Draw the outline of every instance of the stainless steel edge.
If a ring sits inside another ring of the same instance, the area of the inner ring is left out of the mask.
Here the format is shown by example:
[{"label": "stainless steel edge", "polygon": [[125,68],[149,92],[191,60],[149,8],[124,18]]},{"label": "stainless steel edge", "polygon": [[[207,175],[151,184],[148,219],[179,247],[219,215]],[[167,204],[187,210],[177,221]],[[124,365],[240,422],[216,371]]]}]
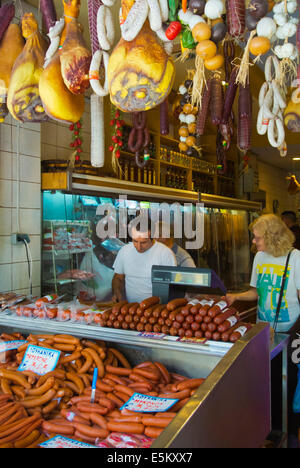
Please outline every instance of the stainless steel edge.
[{"label": "stainless steel edge", "polygon": [[31,333],[35,332],[54,333],[52,334],[66,333],[81,337],[99,339],[122,344],[169,350],[179,350],[183,352],[192,352],[200,353],[204,355],[211,355],[219,357],[223,357],[233,345],[228,343],[209,341],[204,344],[199,344],[179,342],[175,337],[166,336],[162,339],[147,338],[140,336],[139,332],[114,329],[103,327],[77,323],[69,321],[44,320],[37,318],[33,318],[19,317],[14,314],[9,315],[9,312],[0,313],[0,326],[20,329]]},{"label": "stainless steel edge", "polygon": [[[236,342],[169,425],[153,443],[152,448],[224,448],[257,447],[264,439],[271,429],[270,412],[270,391],[269,326],[265,324],[257,324],[247,334],[244,338]],[[246,364],[250,364],[248,368],[244,369]]]},{"label": "stainless steel edge", "polygon": [[261,203],[242,199],[238,199],[232,198],[216,195],[203,193],[199,193],[199,201],[205,204],[205,206],[210,207],[223,208],[239,210],[244,210],[261,211]]}]

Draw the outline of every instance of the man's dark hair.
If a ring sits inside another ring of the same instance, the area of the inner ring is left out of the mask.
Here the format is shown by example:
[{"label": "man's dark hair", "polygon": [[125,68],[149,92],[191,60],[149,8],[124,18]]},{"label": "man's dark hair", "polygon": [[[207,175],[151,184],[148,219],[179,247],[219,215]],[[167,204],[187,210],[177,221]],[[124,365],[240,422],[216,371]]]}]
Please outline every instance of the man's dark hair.
[{"label": "man's dark hair", "polygon": [[281,217],[284,217],[289,219],[294,223],[296,223],[297,219],[296,214],[294,211],[284,211],[281,215]]},{"label": "man's dark hair", "polygon": [[[146,233],[150,233],[150,237],[151,235],[151,218],[150,214],[148,210],[141,210],[136,213],[137,217],[132,219],[129,225],[129,234],[131,238],[131,230],[134,224],[134,226],[137,232]],[[139,222],[135,223],[134,221],[139,217]]]}]

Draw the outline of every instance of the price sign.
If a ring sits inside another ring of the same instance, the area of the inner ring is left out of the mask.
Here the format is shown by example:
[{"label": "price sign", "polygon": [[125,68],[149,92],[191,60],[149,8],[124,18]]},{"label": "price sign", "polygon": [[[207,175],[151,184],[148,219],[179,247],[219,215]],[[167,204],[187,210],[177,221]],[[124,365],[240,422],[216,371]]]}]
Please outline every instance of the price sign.
[{"label": "price sign", "polygon": [[72,439],[59,435],[56,436],[40,444],[39,447],[44,448],[98,448],[96,446]]},{"label": "price sign", "polygon": [[0,341],[0,353],[3,352],[16,349],[28,342],[25,340],[13,340],[11,341]]},{"label": "price sign", "polygon": [[177,341],[185,343],[198,344],[204,344],[208,341],[207,340],[206,338],[196,338],[182,337],[175,340]]},{"label": "price sign", "polygon": [[161,333],[147,332],[141,332],[137,335],[143,338],[147,338],[154,339],[158,340],[163,339],[167,336],[166,335]]},{"label": "price sign", "polygon": [[25,353],[22,361],[18,369],[19,371],[28,370],[32,371],[39,375],[43,375],[54,370],[56,366],[61,352],[58,350],[36,346],[34,345],[29,345]]},{"label": "price sign", "polygon": [[156,397],[138,393],[134,393],[131,397],[120,409],[126,409],[137,412],[150,412],[148,413],[157,412],[164,412],[169,410],[178,400],[174,398],[168,398]]}]

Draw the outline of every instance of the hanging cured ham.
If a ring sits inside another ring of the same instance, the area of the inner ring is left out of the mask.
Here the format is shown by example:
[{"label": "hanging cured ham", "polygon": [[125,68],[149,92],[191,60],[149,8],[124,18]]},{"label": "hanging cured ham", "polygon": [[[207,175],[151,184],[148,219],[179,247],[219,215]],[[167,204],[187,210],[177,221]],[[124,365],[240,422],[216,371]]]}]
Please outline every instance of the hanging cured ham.
[{"label": "hanging cured ham", "polygon": [[80,4],[80,0],[72,0],[69,2],[63,0],[65,26],[60,43],[61,47],[56,51],[53,57],[46,66],[41,76],[39,87],[43,104],[48,115],[53,119],[68,123],[75,123],[80,119],[84,111],[84,98],[83,94],[89,85],[89,78],[88,78],[91,55],[84,43],[77,19],[79,14]]},{"label": "hanging cured ham", "polygon": [[24,122],[42,122],[48,119],[41,102],[39,91],[39,81],[43,68],[44,59],[47,48],[47,44],[39,32],[37,21],[32,13],[25,13],[22,18],[22,32],[23,36],[26,40],[26,44],[16,60],[13,67],[10,79],[7,98],[7,106],[12,116],[17,120]]},{"label": "hanging cured ham", "polygon": [[4,35],[0,44],[0,122],[4,120],[5,116],[8,114],[7,101],[7,96],[10,79],[13,66],[17,58],[21,53],[24,47],[25,42],[22,36],[21,29],[19,25],[11,23],[8,27]]},{"label": "hanging cured ham", "polygon": [[[175,74],[175,70],[174,63],[171,57],[167,55],[164,49],[160,44],[154,31],[150,27],[149,22],[147,19],[140,31],[133,40],[124,40],[122,37],[110,56],[108,67],[108,77],[110,97],[113,104],[124,112],[136,112],[148,110],[155,107],[164,101],[171,90]],[[124,20],[134,4],[134,0],[122,0],[122,16]],[[133,24],[131,30],[135,25]]]}]

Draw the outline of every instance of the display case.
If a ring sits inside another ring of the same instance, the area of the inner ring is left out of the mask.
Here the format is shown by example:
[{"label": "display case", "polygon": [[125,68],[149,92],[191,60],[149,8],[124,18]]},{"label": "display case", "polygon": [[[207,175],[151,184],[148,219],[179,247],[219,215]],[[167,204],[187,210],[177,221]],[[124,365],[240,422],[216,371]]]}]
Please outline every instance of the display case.
[{"label": "display case", "polygon": [[[149,186],[147,191],[141,184],[132,184],[118,181],[115,186],[100,178],[94,179],[89,176],[74,174],[72,183],[67,192],[43,190],[43,230],[44,242],[51,233],[51,229],[60,224],[69,232],[73,229],[83,229],[83,225],[87,228],[89,242],[87,251],[81,250],[74,251],[69,243],[65,252],[54,249],[43,251],[42,274],[42,293],[49,293],[54,283],[59,293],[67,293],[72,296],[81,291],[103,301],[111,299],[111,281],[113,274],[112,266],[118,251],[130,238],[125,226],[126,238],[122,234],[121,220],[128,224],[141,210],[148,211],[154,224],[158,219],[166,219],[175,224],[180,225],[182,236],[175,241],[188,250],[198,268],[209,268],[215,271],[229,290],[240,290],[248,287],[252,263],[249,230],[250,214],[259,204],[222,197],[204,194],[207,199],[200,200],[197,193],[165,187],[153,190],[154,186]],[[192,229],[196,231],[195,215],[201,211],[201,234],[203,234],[203,245],[191,249],[187,248],[186,216],[193,221]],[[108,224],[115,223],[116,228],[112,238],[101,237],[97,231],[99,224],[104,218]],[[80,277],[64,281],[66,274],[73,269]],[[89,277],[82,279],[85,271]],[[179,207],[179,219],[176,214]]]},{"label": "display case", "polygon": [[257,324],[244,337],[234,344],[208,341],[204,344],[178,342],[175,337],[166,336],[161,339],[154,339],[142,336],[137,332],[111,329],[90,325],[44,320],[38,318],[30,319],[10,314],[10,310],[0,314],[0,327],[7,332],[14,330],[30,333],[65,333],[80,337],[101,339],[123,352],[133,366],[147,360],[162,362],[170,371],[183,374],[191,378],[206,378],[205,382],[201,385],[169,425],[153,443],[152,448],[215,448],[219,447],[234,448],[257,448],[262,445],[271,428],[270,415],[270,345],[269,326],[265,324]]},{"label": "display case", "polygon": [[[88,281],[95,276],[93,272],[93,259],[92,261],[93,244],[91,239],[90,220],[43,220],[42,256],[44,267],[44,275],[43,282],[49,286],[54,288],[56,294],[60,293],[69,284],[80,281]],[[80,259],[82,255],[86,255],[87,270],[80,269]]]}]

